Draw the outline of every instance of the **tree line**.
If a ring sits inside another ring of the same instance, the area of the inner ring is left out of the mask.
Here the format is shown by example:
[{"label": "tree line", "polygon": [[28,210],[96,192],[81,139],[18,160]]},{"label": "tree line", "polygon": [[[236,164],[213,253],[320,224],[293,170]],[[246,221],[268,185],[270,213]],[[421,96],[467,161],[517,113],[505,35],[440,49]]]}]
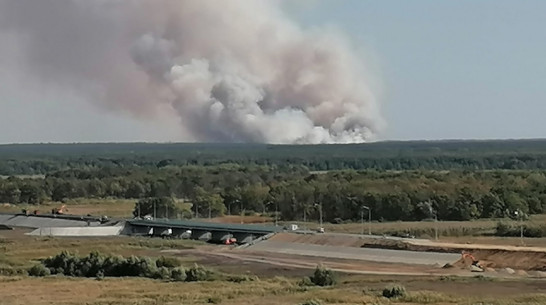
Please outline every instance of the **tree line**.
[{"label": "tree line", "polygon": [[[226,164],[217,166],[168,166],[154,169],[134,168],[105,168],[88,170],[76,169],[56,172],[39,178],[25,178],[11,177],[0,180],[0,202],[39,204],[44,201],[63,201],[74,198],[125,198],[146,203],[140,208],[144,209],[156,200],[156,206],[171,206],[170,218],[181,213],[175,209],[174,199],[183,199],[192,203],[191,213],[183,213],[184,217],[211,217],[224,214],[259,213],[278,216],[282,220],[318,219],[322,211],[324,221],[334,222],[355,221],[368,214],[366,208],[371,209],[373,220],[419,220],[435,218],[442,220],[467,220],[481,218],[493,218],[511,216],[517,209],[528,214],[546,213],[546,171],[381,171],[367,170],[363,171],[347,170],[322,173],[311,172],[304,166],[293,166],[280,169],[274,166],[243,166],[235,164]],[[169,210],[160,207],[158,213]],[[148,210],[141,211],[141,215],[148,214]]]},{"label": "tree line", "polygon": [[384,142],[357,144],[331,145],[293,145],[173,143],[165,144],[129,143],[111,144],[41,144],[0,145],[0,175],[44,175],[63,170],[74,169],[88,170],[106,168],[142,168],[151,169],[172,166],[213,166],[230,163],[246,166],[274,166],[280,168],[295,166],[304,166],[312,171],[340,170],[344,169],[367,170],[482,170],[490,169],[521,170],[546,169],[546,140],[507,140],[505,141],[436,141]]}]

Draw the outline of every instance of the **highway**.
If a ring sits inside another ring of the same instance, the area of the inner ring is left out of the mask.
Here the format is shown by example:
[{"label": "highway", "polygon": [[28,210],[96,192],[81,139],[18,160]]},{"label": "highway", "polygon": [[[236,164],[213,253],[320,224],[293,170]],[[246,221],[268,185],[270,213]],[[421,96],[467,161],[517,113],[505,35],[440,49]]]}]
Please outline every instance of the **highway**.
[{"label": "highway", "polygon": [[312,256],[330,258],[346,259],[393,263],[417,264],[426,265],[453,263],[461,258],[461,254],[428,252],[421,252],[400,250],[378,249],[350,247],[345,247],[321,245],[297,243],[286,242],[270,240],[266,240],[258,243],[247,248],[248,250],[255,251],[278,253],[286,254]]}]

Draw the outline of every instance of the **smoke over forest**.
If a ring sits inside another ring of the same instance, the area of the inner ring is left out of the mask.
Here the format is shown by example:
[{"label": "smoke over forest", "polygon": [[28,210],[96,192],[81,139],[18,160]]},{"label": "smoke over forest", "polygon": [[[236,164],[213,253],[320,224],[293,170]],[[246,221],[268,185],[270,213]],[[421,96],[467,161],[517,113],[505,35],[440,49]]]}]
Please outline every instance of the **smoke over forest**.
[{"label": "smoke over forest", "polygon": [[179,117],[180,127],[188,132],[194,140],[217,142],[299,143],[350,143],[371,141],[384,126],[376,96],[372,90],[365,66],[340,33],[327,28],[304,29],[284,15],[278,1],[232,0],[228,1],[110,0],[61,0],[37,1],[2,0],[0,4],[0,32],[14,34],[20,46],[23,72],[29,83],[38,82],[73,90],[97,107],[145,119],[161,120],[161,109],[167,109]]}]

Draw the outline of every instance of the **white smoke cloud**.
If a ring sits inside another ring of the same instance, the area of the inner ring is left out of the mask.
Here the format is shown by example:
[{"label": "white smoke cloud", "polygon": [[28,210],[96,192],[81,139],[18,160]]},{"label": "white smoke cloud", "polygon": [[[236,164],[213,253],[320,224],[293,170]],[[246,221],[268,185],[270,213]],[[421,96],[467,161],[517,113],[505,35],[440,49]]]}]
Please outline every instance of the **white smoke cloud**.
[{"label": "white smoke cloud", "polygon": [[376,99],[365,76],[363,65],[340,34],[328,29],[304,30],[282,15],[277,1],[233,0],[227,1],[199,0],[98,0],[92,1],[74,0],[24,1],[16,0],[0,0],[0,31],[15,32],[24,51],[26,73],[33,79],[77,90],[91,102],[101,107],[141,117],[161,117],[160,109],[170,108],[179,116],[181,127],[190,133],[193,139],[200,141],[290,143],[346,143],[363,142],[373,139],[384,125]]}]

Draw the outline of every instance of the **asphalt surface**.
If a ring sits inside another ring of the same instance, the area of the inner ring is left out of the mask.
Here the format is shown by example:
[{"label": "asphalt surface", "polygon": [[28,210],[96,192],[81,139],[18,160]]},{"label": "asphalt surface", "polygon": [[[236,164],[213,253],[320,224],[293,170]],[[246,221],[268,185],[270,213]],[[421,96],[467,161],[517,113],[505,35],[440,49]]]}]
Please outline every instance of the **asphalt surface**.
[{"label": "asphalt surface", "polygon": [[101,223],[97,222],[92,222],[88,224],[87,221],[81,220],[65,219],[61,218],[49,217],[39,217],[19,215],[7,214],[0,214],[0,224],[5,225],[9,227],[23,227],[30,228],[53,227],[78,227],[97,226]]},{"label": "asphalt surface", "polygon": [[331,258],[360,260],[380,262],[414,264],[428,265],[452,263],[461,258],[460,254],[429,252],[422,252],[399,250],[344,247],[286,242],[267,240],[258,243],[247,248],[248,250],[255,251],[312,256]]}]

